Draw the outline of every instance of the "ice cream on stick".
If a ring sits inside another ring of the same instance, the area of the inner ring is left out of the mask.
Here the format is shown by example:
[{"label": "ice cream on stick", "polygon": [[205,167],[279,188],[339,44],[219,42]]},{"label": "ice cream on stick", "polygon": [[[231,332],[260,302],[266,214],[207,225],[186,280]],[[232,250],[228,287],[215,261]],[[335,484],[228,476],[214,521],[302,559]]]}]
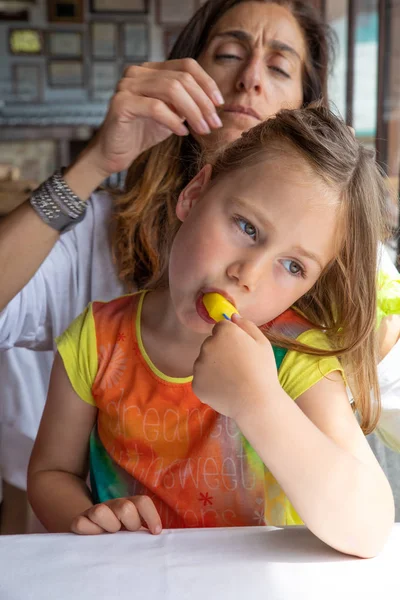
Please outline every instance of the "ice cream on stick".
[{"label": "ice cream on stick", "polygon": [[208,313],[211,318],[218,322],[224,319],[230,320],[233,314],[238,314],[238,312],[234,306],[225,298],[221,294],[214,292],[204,294],[203,299],[203,303]]}]

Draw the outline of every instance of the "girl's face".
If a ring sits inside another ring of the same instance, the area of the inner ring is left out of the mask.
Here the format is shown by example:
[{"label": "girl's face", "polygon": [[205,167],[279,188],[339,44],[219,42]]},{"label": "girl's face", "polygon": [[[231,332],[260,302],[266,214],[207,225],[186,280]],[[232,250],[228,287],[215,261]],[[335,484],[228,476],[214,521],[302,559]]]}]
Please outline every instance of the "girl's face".
[{"label": "girl's face", "polygon": [[276,4],[250,1],[240,3],[225,13],[212,30],[206,47],[198,59],[200,64],[216,82],[225,100],[225,104],[219,109],[219,115],[223,123],[223,128],[201,138],[201,144],[213,148],[216,143],[226,143],[238,138],[242,133],[260,122],[274,115],[282,108],[300,108],[303,100],[302,75],[306,52],[304,36],[296,20],[289,10]]},{"label": "girl's face", "polygon": [[337,193],[327,187],[310,169],[303,159],[286,154],[278,159],[271,159],[255,166],[234,172],[207,185],[211,170],[208,164],[182,192],[178,200],[177,214],[182,223],[172,246],[169,270],[170,295],[173,308],[180,324],[198,333],[209,333],[212,328],[202,302],[203,294],[212,291],[218,291],[234,304],[241,315],[259,326],[270,321],[288,308],[314,285],[324,268],[335,256],[337,238],[336,233],[338,202]]}]

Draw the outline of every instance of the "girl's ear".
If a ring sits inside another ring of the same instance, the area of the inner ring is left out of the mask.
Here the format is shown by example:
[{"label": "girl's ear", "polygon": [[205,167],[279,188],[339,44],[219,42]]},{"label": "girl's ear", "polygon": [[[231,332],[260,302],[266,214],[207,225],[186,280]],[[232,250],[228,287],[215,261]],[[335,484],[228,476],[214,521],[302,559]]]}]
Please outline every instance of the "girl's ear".
[{"label": "girl's ear", "polygon": [[205,187],[210,180],[212,171],[212,166],[207,163],[199,172],[187,185],[180,193],[176,207],[176,215],[181,222],[185,221],[185,220],[193,207],[198,202]]}]

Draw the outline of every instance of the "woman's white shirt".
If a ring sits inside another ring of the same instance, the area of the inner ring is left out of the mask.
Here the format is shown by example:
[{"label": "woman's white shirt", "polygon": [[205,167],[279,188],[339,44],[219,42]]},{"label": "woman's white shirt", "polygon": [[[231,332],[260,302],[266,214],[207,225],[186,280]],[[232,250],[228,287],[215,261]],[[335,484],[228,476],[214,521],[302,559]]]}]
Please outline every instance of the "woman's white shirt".
[{"label": "woman's white shirt", "polygon": [[107,192],[102,191],[94,194],[89,201],[85,219],[73,229],[62,235],[29,283],[10,302],[0,314],[0,350],[21,347],[38,350],[54,350],[54,339],[64,331],[75,317],[83,311],[88,303],[93,300],[109,300],[124,293],[124,288],[117,277],[115,267],[112,262],[109,237],[109,227],[113,200]]}]

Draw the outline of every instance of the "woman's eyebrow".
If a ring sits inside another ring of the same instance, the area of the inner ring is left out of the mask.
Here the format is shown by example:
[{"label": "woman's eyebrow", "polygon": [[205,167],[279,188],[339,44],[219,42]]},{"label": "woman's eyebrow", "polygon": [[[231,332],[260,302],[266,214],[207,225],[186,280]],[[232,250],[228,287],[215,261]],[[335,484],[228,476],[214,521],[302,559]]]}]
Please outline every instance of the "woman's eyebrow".
[{"label": "woman's eyebrow", "polygon": [[[229,30],[214,34],[212,39],[219,38],[232,37],[238,40],[238,41],[250,43],[254,40],[253,36],[247,32],[243,30]],[[271,49],[280,52],[288,53],[295,57],[301,61],[301,57],[297,51],[293,47],[286,43],[276,39],[268,40],[268,44]]]}]

